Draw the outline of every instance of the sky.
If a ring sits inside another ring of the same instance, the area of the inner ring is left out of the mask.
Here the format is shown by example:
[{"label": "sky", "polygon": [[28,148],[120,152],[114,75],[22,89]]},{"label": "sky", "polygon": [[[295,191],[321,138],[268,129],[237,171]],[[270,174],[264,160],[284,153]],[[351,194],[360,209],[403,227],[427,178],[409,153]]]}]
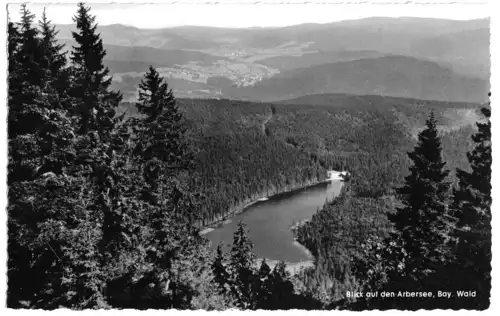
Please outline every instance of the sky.
[{"label": "sky", "polygon": [[[150,4],[132,3],[111,4],[88,2],[100,25],[121,24],[142,28],[157,28],[189,25],[223,27],[276,27],[293,25],[305,23],[324,23],[377,16],[388,17],[397,17],[401,16],[465,20],[489,17],[490,8],[486,1],[456,1],[452,4],[423,5],[412,1],[399,1],[399,4],[373,4],[375,0],[368,4],[250,4],[191,4],[180,1],[173,4]],[[48,18],[55,24],[70,24],[76,11],[76,3],[35,3],[31,0],[28,6],[29,10],[39,18],[45,6]],[[14,21],[18,21],[20,4],[8,4],[9,17]],[[435,3],[444,3],[452,1],[429,1]],[[383,1],[394,3],[398,1]],[[470,4],[457,4],[461,2]],[[327,1],[318,1],[324,3]],[[364,1],[355,1],[359,3]]]}]

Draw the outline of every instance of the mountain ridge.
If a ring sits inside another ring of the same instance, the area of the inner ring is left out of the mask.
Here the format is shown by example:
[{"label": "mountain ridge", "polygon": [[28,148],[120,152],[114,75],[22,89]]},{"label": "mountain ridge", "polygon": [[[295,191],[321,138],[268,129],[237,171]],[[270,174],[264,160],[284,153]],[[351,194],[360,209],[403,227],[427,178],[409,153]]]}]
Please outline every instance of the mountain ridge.
[{"label": "mountain ridge", "polygon": [[328,64],[286,71],[261,81],[253,87],[246,87],[229,91],[237,96],[253,100],[276,101],[295,98],[304,95],[332,93],[342,93],[360,95],[377,94],[398,97],[407,97],[425,100],[481,102],[489,90],[489,83],[485,80],[473,78],[456,74],[448,68],[443,67],[434,62],[420,60],[416,58],[399,55],[392,55],[376,58],[372,58]]},{"label": "mountain ridge", "polygon": [[[477,23],[482,25],[487,22],[488,26],[492,18],[488,17],[465,20],[461,20],[437,18],[409,17],[410,16],[392,17],[385,17],[379,16],[377,17],[371,17],[356,19],[349,19],[330,22],[322,23],[315,23],[311,22],[307,23],[302,23],[284,26],[268,26],[260,27],[262,26],[240,27],[242,28],[234,27],[221,27],[215,26],[193,25],[188,25],[166,26],[155,28],[142,28],[135,26],[121,23],[99,24],[99,28],[106,27],[120,27],[137,29],[142,30],[160,30],[165,29],[188,28],[198,28],[234,30],[244,30],[273,29],[288,28],[312,26],[326,26],[335,24],[355,22],[366,22],[370,21],[371,22],[379,20],[391,20],[406,21],[410,20],[415,21],[425,21],[430,22],[437,21],[462,22]],[[56,27],[76,26],[74,23],[62,23],[60,24],[56,24]]]},{"label": "mountain ridge", "polygon": [[[180,96],[204,96],[240,98],[256,101],[273,101],[292,98],[302,95],[324,93],[377,94],[449,101],[480,101],[489,89],[488,82],[490,74],[490,18],[467,20],[454,20],[402,17],[396,18],[375,17],[363,19],[338,21],[324,24],[307,23],[284,27],[262,28],[226,28],[191,26],[145,29],[119,24],[100,26],[100,32],[107,45],[108,54],[105,58],[113,74],[124,81],[118,85],[133,99],[136,88],[127,83],[136,82],[146,70],[148,64],[164,69],[163,73],[172,82]],[[60,29],[59,40],[70,42],[72,25],[66,25]],[[394,58],[388,62],[365,62],[371,58]],[[372,69],[371,74],[361,69],[359,60],[365,60],[364,67]],[[354,68],[349,70],[342,68],[342,62],[350,62]],[[218,85],[212,78],[225,78],[225,85]],[[397,61],[394,56],[407,56],[406,61]],[[276,92],[266,89],[266,85],[275,86]],[[384,67],[374,67],[374,63],[384,63]],[[293,89],[287,89],[283,80],[287,81]],[[294,81],[303,81],[301,86],[294,86]]]}]

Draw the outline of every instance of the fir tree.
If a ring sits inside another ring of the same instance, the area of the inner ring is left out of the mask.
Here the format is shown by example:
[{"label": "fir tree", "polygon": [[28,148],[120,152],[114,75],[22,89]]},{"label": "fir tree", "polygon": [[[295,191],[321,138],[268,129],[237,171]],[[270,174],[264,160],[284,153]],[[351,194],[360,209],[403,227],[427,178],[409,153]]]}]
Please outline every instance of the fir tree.
[{"label": "fir tree", "polygon": [[[153,269],[146,274],[157,284],[154,297],[158,297],[149,303],[159,307],[170,308],[180,307],[184,304],[185,296],[182,289],[186,287],[180,280],[181,274],[179,265],[185,258],[190,256],[190,249],[199,237],[191,222],[195,208],[191,194],[187,190],[181,173],[184,169],[178,166],[186,166],[193,162],[189,152],[184,150],[183,127],[182,114],[177,112],[174,95],[170,91],[165,95],[158,95],[157,103],[152,103],[143,98],[142,102],[157,109],[153,114],[139,119],[132,119],[127,122],[127,126],[131,126],[135,137],[131,137],[132,146],[136,150],[129,152],[134,158],[129,162],[140,173],[143,180],[136,190],[140,193],[137,197],[140,202],[147,206],[147,223],[143,224],[150,228],[151,235],[144,260],[152,265]],[[140,89],[141,93],[146,93],[160,89],[167,91],[165,84],[159,80],[154,84],[147,86],[141,85]],[[120,225],[113,224],[118,217],[114,215],[108,217],[108,227],[115,227],[116,231],[120,231]],[[104,188],[110,186],[107,184],[102,186]],[[158,285],[163,283],[166,287]],[[114,236],[116,232],[109,235]]]},{"label": "fir tree", "polygon": [[[156,204],[170,194],[179,197],[178,201],[182,203],[187,201],[191,198],[183,184],[176,180],[183,172],[189,170],[193,165],[193,152],[188,148],[185,134],[184,119],[176,104],[175,99],[171,91],[155,69],[151,66],[141,82],[139,90],[140,98],[136,106],[140,112],[145,114],[144,118],[131,120],[132,127],[136,136],[135,141],[135,155],[139,158],[138,163],[142,164],[145,183],[143,198],[151,203]],[[193,221],[196,217],[192,212],[188,214],[187,209],[194,209],[193,205],[177,208]]]},{"label": "fir tree", "polygon": [[216,257],[212,265],[212,272],[214,276],[214,281],[217,285],[219,289],[219,294],[224,294],[226,291],[226,285],[229,281],[229,274],[226,269],[224,265],[225,258],[222,250],[221,245],[218,245],[216,253]]},{"label": "fir tree", "polygon": [[268,302],[273,293],[272,292],[273,288],[271,274],[271,270],[267,263],[265,258],[263,258],[260,267],[257,273],[256,282],[254,289],[257,293],[257,308],[268,309]]},{"label": "fir tree", "polygon": [[[155,120],[167,107],[174,108],[174,112],[177,112],[175,106],[175,99],[171,89],[169,90],[167,84],[159,74],[154,67],[150,66],[139,86],[139,98],[136,104],[139,113],[146,115],[146,119],[149,121]],[[172,119],[178,119],[175,115]]]},{"label": "fir tree", "polygon": [[16,69],[15,63],[16,63],[18,57],[16,55],[18,52],[18,50],[20,43],[21,36],[18,28],[15,23],[9,21],[8,24],[8,50],[9,68],[8,66],[9,75],[13,73]]},{"label": "fir tree", "polygon": [[14,138],[18,127],[17,120],[17,112],[20,108],[20,101],[22,85],[21,78],[21,69],[17,54],[19,53],[19,48],[21,39],[21,35],[15,23],[9,22],[8,27],[8,104],[9,108],[8,117],[8,135],[9,139]]},{"label": "fir tree", "polygon": [[459,180],[459,187],[454,192],[454,201],[452,208],[457,221],[455,236],[458,240],[456,251],[456,262],[460,275],[457,279],[458,287],[478,290],[477,298],[468,302],[468,308],[485,309],[489,307],[489,302],[491,286],[491,261],[492,257],[491,248],[491,167],[492,160],[491,147],[491,111],[489,107],[483,107],[481,111],[487,121],[483,123],[477,123],[478,131],[472,138],[477,146],[467,155],[472,171],[468,172],[457,168],[457,176]]},{"label": "fir tree", "polygon": [[467,154],[467,157],[473,172],[468,172],[461,169],[457,169],[457,176],[460,180],[459,185],[460,189],[454,191],[455,203],[460,205],[462,208],[459,218],[459,226],[463,227],[469,224],[478,222],[477,216],[489,216],[491,201],[491,166],[492,162],[491,147],[491,121],[490,123],[491,110],[487,107],[482,107],[481,112],[488,122],[484,123],[476,123],[478,130],[476,134],[472,136],[472,140],[477,144],[472,152]]},{"label": "fir tree", "polygon": [[43,78],[43,72],[40,67],[41,63],[41,59],[44,56],[41,49],[39,34],[40,35],[39,30],[33,25],[35,17],[36,16],[27,9],[26,4],[21,4],[21,22],[18,23],[20,35],[20,40],[19,51],[16,55],[21,68],[21,82],[27,82],[33,85],[41,85]]},{"label": "fir tree", "polygon": [[95,17],[90,14],[90,8],[85,6],[84,3],[79,3],[77,14],[73,19],[77,26],[78,32],[72,32],[73,37],[77,44],[72,50],[71,55],[73,78],[72,94],[79,102],[77,112],[80,117],[80,133],[83,134],[90,130],[95,130],[99,132],[100,136],[106,138],[113,128],[114,122],[115,110],[122,98],[120,93],[109,90],[112,80],[109,69],[103,65],[103,59],[106,53],[103,47],[102,40],[97,32],[97,25],[95,22]]},{"label": "fir tree", "polygon": [[268,277],[271,271],[271,270],[267,263],[265,258],[264,258],[261,263],[258,274],[261,279],[264,279]]},{"label": "fir tree", "polygon": [[270,277],[272,281],[271,290],[272,295],[270,300],[268,303],[269,309],[288,309],[292,308],[297,303],[294,300],[294,288],[289,278],[290,276],[286,269],[286,265],[283,261],[279,261],[276,265],[273,270]]},{"label": "fir tree", "polygon": [[[9,67],[13,71],[9,75],[9,138],[14,138],[18,135],[31,132],[36,128],[38,123],[36,120],[37,115],[31,112],[37,110],[32,108],[33,101],[38,94],[37,89],[42,85],[43,79],[42,73],[40,69],[40,59],[43,55],[40,49],[39,38],[39,32],[33,25],[34,15],[27,8],[25,3],[21,7],[21,22],[17,23],[17,29],[13,24],[9,29]],[[19,122],[27,120],[31,120],[30,124],[22,124]]]},{"label": "fir tree", "polygon": [[40,66],[45,73],[45,80],[49,80],[53,82],[53,85],[60,95],[67,93],[69,78],[67,69],[65,68],[66,64],[66,52],[63,52],[64,44],[58,44],[56,37],[58,33],[47,17],[44,9],[41,19],[39,22],[39,27],[41,31],[41,39],[40,43],[43,56]]},{"label": "fir tree", "polygon": [[20,300],[27,300],[32,307],[45,308],[54,308],[58,306],[85,307],[104,306],[102,293],[103,279],[102,270],[96,264],[95,246],[100,234],[98,214],[85,207],[93,200],[89,193],[91,182],[79,172],[75,148],[74,120],[58,105],[59,99],[56,91],[47,84],[40,86],[25,84],[31,88],[34,97],[32,101],[24,100],[21,107],[12,107],[9,102],[9,111],[13,113],[18,124],[31,127],[31,129],[18,130],[9,143],[9,305],[16,306]]},{"label": "fir tree", "polygon": [[413,280],[417,280],[435,271],[436,267],[443,264],[447,253],[445,246],[448,231],[447,204],[449,192],[449,184],[446,180],[449,173],[445,168],[445,163],[442,157],[442,149],[437,129],[437,122],[432,111],[426,122],[426,127],[418,136],[418,144],[408,155],[414,164],[410,167],[410,174],[406,177],[404,186],[396,190],[402,197],[403,207],[398,209],[395,214],[389,214],[389,218],[393,223],[402,240],[404,249],[408,255],[406,259],[403,274]]},{"label": "fir tree", "polygon": [[245,223],[239,222],[238,227],[233,236],[233,243],[230,258],[230,266],[234,284],[237,290],[237,303],[239,308],[248,309],[255,305],[255,293],[253,292],[254,274],[252,270],[255,260],[255,256],[252,251],[253,245],[251,241],[248,237]]},{"label": "fir tree", "polygon": [[[183,187],[170,179],[161,179],[158,203],[150,203],[142,198],[144,184],[142,178],[143,166],[128,158],[133,154],[129,144],[130,136],[126,125],[121,124],[120,118],[114,119],[105,109],[110,108],[116,99],[108,100],[109,92],[81,83],[89,83],[85,63],[77,64],[70,79],[72,88],[86,88],[83,94],[74,93],[72,99],[64,100],[65,88],[54,85],[54,80],[32,80],[26,74],[32,65],[54,66],[51,52],[57,54],[57,45],[49,40],[36,47],[40,52],[34,60],[20,56],[33,43],[21,37],[32,34],[38,43],[42,42],[31,30],[32,15],[25,9],[26,18],[18,33],[14,24],[9,26],[9,65],[16,65],[9,74],[9,222],[8,303],[10,307],[21,307],[20,301],[25,301],[24,306],[49,309],[63,307],[77,309],[116,306],[163,308],[171,307],[186,308],[193,295],[188,270],[199,250],[200,238],[185,216],[190,210],[189,201],[185,201]],[[80,106],[88,100],[94,115],[88,125],[87,133],[82,133],[82,119],[71,112],[72,106],[62,106],[62,102],[68,101]],[[126,285],[118,289],[112,286],[117,279],[126,280]],[[47,18],[42,18],[46,27],[46,35],[56,30],[48,26]],[[19,90],[15,90],[13,82],[18,83]]]},{"label": "fir tree", "polygon": [[148,70],[140,84],[139,91],[139,100],[136,104],[138,111],[146,115],[138,131],[140,139],[138,150],[148,160],[155,158],[163,162],[167,170],[180,170],[189,168],[192,164],[192,160],[184,138],[185,131],[182,113],[178,109],[175,98],[164,79],[160,77],[156,69],[150,66]]}]

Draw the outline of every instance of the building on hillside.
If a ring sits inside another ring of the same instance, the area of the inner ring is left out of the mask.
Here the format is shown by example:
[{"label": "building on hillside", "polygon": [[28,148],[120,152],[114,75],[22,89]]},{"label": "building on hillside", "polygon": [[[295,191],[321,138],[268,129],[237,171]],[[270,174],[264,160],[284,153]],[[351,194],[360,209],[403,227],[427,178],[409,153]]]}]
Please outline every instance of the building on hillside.
[{"label": "building on hillside", "polygon": [[327,173],[327,180],[331,181],[340,180],[344,180],[350,174],[346,171],[342,171],[342,172],[332,170],[328,170]]}]

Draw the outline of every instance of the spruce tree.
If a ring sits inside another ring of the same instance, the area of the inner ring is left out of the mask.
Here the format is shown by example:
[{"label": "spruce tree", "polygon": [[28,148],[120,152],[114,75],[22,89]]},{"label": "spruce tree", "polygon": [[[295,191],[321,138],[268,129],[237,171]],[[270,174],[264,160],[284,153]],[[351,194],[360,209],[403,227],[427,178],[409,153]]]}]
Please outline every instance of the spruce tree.
[{"label": "spruce tree", "polygon": [[[140,174],[141,186],[137,187],[139,194],[138,199],[147,206],[147,225],[151,230],[151,240],[145,261],[151,264],[153,268],[148,275],[158,284],[163,283],[168,285],[168,291],[163,290],[159,287],[155,290],[162,299],[154,302],[160,306],[172,308],[179,307],[183,304],[184,296],[180,290],[179,271],[181,262],[190,256],[190,250],[197,237],[197,231],[191,224],[195,208],[190,193],[186,189],[182,174],[192,162],[192,157],[188,151],[184,149],[184,130],[182,113],[178,112],[172,92],[167,90],[167,85],[157,76],[157,80],[141,84],[140,91],[143,96],[138,103],[155,110],[148,113],[142,118],[128,120],[127,124],[133,131],[132,143],[133,151],[133,158],[130,162]],[[155,70],[151,68],[146,77],[156,74]],[[153,102],[145,97],[146,94],[153,95]],[[109,222],[113,222],[111,216]]]},{"label": "spruce tree", "polygon": [[[9,91],[9,190],[8,225],[9,277],[8,306],[19,307],[19,300],[27,301],[30,307],[43,308],[54,308],[60,306],[74,307],[78,306],[87,307],[102,303],[100,269],[95,266],[96,256],[92,255],[95,250],[94,242],[100,234],[98,216],[85,207],[89,200],[90,182],[80,173],[75,173],[76,160],[74,122],[60,104],[60,96],[50,81],[40,80],[44,73],[39,73],[41,62],[47,57],[41,48],[38,32],[33,30],[32,23],[34,16],[23,6],[23,20],[20,28],[18,45],[12,44],[8,62],[17,65],[9,75],[9,89],[14,86],[12,82],[18,80],[18,91]],[[10,39],[17,34],[11,26]],[[33,57],[20,55],[31,51]]]},{"label": "spruce tree", "polygon": [[[155,205],[161,200],[179,197],[178,202],[183,203],[191,199],[189,190],[182,181],[177,181],[182,173],[190,169],[193,165],[193,153],[187,145],[183,116],[177,107],[175,98],[164,79],[160,77],[155,68],[151,66],[141,82],[139,89],[140,97],[136,105],[140,113],[144,114],[143,118],[130,120],[135,136],[135,154],[138,158],[137,162],[143,166],[143,175],[145,182],[143,198]],[[193,210],[193,205],[189,206],[185,205],[182,209],[183,217],[189,217],[191,221],[197,217],[193,212],[187,213],[189,209]],[[178,212],[182,208],[177,208]]]},{"label": "spruce tree", "polygon": [[73,19],[76,24],[78,32],[72,32],[72,35],[78,46],[73,46],[71,53],[73,80],[72,94],[79,102],[76,112],[80,119],[80,133],[85,134],[90,130],[97,130],[100,136],[106,138],[113,128],[114,122],[115,110],[121,101],[122,97],[120,93],[109,90],[113,78],[109,74],[109,69],[103,65],[103,59],[106,53],[103,47],[102,40],[97,32],[97,25],[95,22],[95,16],[90,15],[90,7],[86,7],[84,3],[79,3],[77,13]]},{"label": "spruce tree", "polygon": [[20,45],[18,54],[16,54],[18,61],[21,66],[21,82],[27,82],[33,85],[41,85],[43,78],[43,72],[40,67],[43,56],[43,52],[41,51],[40,38],[39,39],[40,32],[34,25],[35,15],[28,10],[26,4],[21,4],[21,21],[18,23],[20,35]]},{"label": "spruce tree", "polygon": [[18,50],[20,43],[21,36],[18,28],[15,23],[9,21],[8,24],[8,52],[9,68],[8,66],[9,75],[13,73],[16,69],[17,67],[15,66],[17,57]]},{"label": "spruce tree", "polygon": [[243,222],[239,222],[237,228],[237,229],[233,235],[233,242],[231,250],[231,255],[230,259],[231,263],[231,267],[236,271],[243,268],[248,269],[253,266],[255,260],[255,256],[252,251],[253,246],[252,242],[247,235],[248,233],[246,226]]},{"label": "spruce tree", "polygon": [[154,67],[150,66],[139,86],[139,98],[136,104],[139,113],[144,114],[148,120],[154,120],[168,107],[175,107],[175,99],[171,89],[168,89],[168,85]]},{"label": "spruce tree", "polygon": [[[45,295],[43,288],[55,292],[51,299],[42,303],[47,303],[61,293],[54,288],[47,289],[48,283],[57,283],[57,275],[61,276],[63,264],[57,259],[59,247],[62,243],[52,241],[51,234],[61,236],[60,216],[68,216],[68,211],[79,207],[73,203],[77,200],[70,192],[77,194],[84,185],[80,180],[75,181],[63,171],[74,163],[72,120],[65,113],[51,108],[57,101],[57,96],[53,93],[38,88],[33,103],[25,106],[30,112],[30,116],[18,115],[18,123],[28,125],[37,122],[35,130],[16,135],[9,142],[9,164],[8,168],[9,198],[9,302],[14,306],[19,299],[27,300],[33,303]],[[48,226],[52,225],[58,227],[51,231]],[[68,185],[63,194],[60,188]],[[9,110],[15,113],[16,109],[11,108],[9,103]],[[60,209],[66,209],[61,214]],[[83,198],[78,203],[83,203]],[[77,186],[71,186],[77,182]]]},{"label": "spruce tree", "polygon": [[155,158],[164,163],[165,170],[184,170],[188,168],[192,165],[192,160],[184,138],[185,130],[182,114],[177,106],[176,101],[171,89],[169,89],[167,84],[154,67],[150,66],[139,86],[139,99],[136,105],[139,112],[145,115],[140,125],[140,129],[136,130],[140,136],[140,140],[138,150],[148,160]]},{"label": "spruce tree", "polygon": [[269,309],[268,302],[273,293],[272,292],[273,288],[271,274],[271,270],[264,257],[261,263],[260,267],[257,273],[256,282],[254,286],[254,290],[257,295],[257,308],[262,309]]},{"label": "spruce tree", "polygon": [[403,208],[398,208],[396,214],[389,214],[389,219],[393,222],[407,256],[403,274],[413,280],[421,280],[424,276],[434,272],[437,267],[443,264],[447,254],[445,244],[447,240],[448,226],[447,204],[450,184],[445,180],[450,172],[444,168],[446,164],[443,160],[441,143],[438,135],[437,122],[432,111],[426,122],[426,127],[418,136],[418,144],[408,155],[413,164],[410,168],[410,174],[406,177],[404,186],[396,190],[402,197]]},{"label": "spruce tree", "polygon": [[218,246],[216,252],[216,257],[214,261],[211,266],[213,275],[214,281],[217,285],[220,294],[226,294],[226,285],[229,281],[229,274],[226,269],[224,265],[225,257],[220,244]]},{"label": "spruce tree", "polygon": [[21,36],[18,28],[15,23],[9,22],[8,27],[8,104],[9,108],[8,117],[8,138],[11,139],[15,137],[15,134],[18,127],[16,113],[19,110],[22,85],[21,78],[21,69],[17,54],[19,54],[19,49],[21,38]]},{"label": "spruce tree", "polygon": [[[127,144],[124,139],[129,138],[120,125],[120,118],[115,118],[115,110],[121,100],[120,93],[109,90],[112,80],[108,68],[104,66],[103,59],[106,53],[95,22],[95,17],[90,14],[90,8],[79,2],[77,14],[73,18],[76,23],[77,32],[71,32],[77,45],[73,47],[70,55],[71,63],[70,71],[71,75],[70,95],[74,105],[68,109],[77,119],[77,132],[80,140],[76,147],[77,163],[88,168],[87,176],[92,185],[92,201],[88,206],[102,222],[100,239],[95,241],[96,252],[94,265],[102,271],[106,271],[108,280],[120,276],[119,264],[120,260],[134,258],[138,263],[144,261],[144,257],[139,255],[130,244],[134,235],[131,231],[137,231],[139,224],[148,221],[140,212],[148,212],[149,206],[124,198],[125,194],[132,199],[140,190],[140,185],[131,180],[138,177],[137,169],[130,165],[127,158]],[[137,243],[141,244],[150,237],[140,234],[135,237]],[[54,56],[57,62],[62,63],[61,57]],[[48,26],[46,34],[53,33]],[[50,51],[57,51],[56,47]]]},{"label": "spruce tree", "polygon": [[271,274],[272,283],[271,290],[272,295],[269,308],[272,309],[289,309],[295,305],[294,299],[294,288],[289,278],[290,276],[286,269],[286,265],[282,260],[276,264]]},{"label": "spruce tree", "polygon": [[261,279],[264,279],[268,277],[271,271],[271,270],[267,263],[265,258],[264,258],[261,263],[261,265],[259,269],[259,273],[258,274]]},{"label": "spruce tree", "polygon": [[460,275],[457,279],[457,286],[461,288],[467,288],[478,291],[477,298],[468,302],[467,308],[484,309],[489,308],[489,302],[491,286],[491,261],[492,257],[491,246],[491,165],[492,161],[491,142],[491,111],[489,107],[484,107],[480,110],[488,122],[477,123],[478,132],[471,139],[476,143],[476,147],[467,155],[471,168],[471,173],[457,168],[457,176],[459,180],[459,187],[454,192],[454,201],[452,207],[454,215],[457,219],[456,229],[454,234],[458,241],[456,249],[456,264]]},{"label": "spruce tree", "polygon": [[41,36],[40,44],[43,55],[40,66],[44,72],[46,81],[51,81],[54,87],[61,96],[67,93],[69,74],[66,68],[66,52],[63,52],[64,44],[59,44],[56,38],[58,32],[47,17],[44,9],[39,25]]},{"label": "spruce tree", "polygon": [[237,296],[236,300],[239,308],[248,309],[253,307],[256,301],[255,296],[256,293],[253,292],[254,274],[252,268],[255,262],[255,256],[252,251],[253,244],[247,235],[246,225],[239,221],[238,227],[233,236],[233,243],[230,258],[230,266],[233,282],[236,288]]},{"label": "spruce tree", "polygon": [[[48,308],[66,307],[75,309],[117,306],[164,308],[171,307],[186,308],[194,292],[187,272],[199,247],[199,236],[179,210],[190,210],[189,204],[185,201],[182,187],[163,180],[160,186],[161,192],[157,203],[150,203],[142,198],[144,183],[142,178],[143,164],[129,159],[132,153],[129,143],[129,128],[118,119],[98,120],[106,117],[104,108],[112,105],[107,91],[84,85],[86,77],[78,76],[89,74],[77,64],[69,80],[72,88],[85,87],[84,94],[73,93],[73,98],[64,99],[66,92],[49,79],[34,81],[25,74],[34,63],[40,71],[53,63],[49,60],[58,60],[58,46],[50,40],[37,46],[36,61],[20,56],[21,52],[28,51],[27,40],[21,37],[31,34],[31,22],[34,17],[25,10],[26,20],[17,33],[15,24],[9,25],[9,65],[16,65],[9,74],[9,181],[8,300],[9,307],[20,307],[20,301],[26,301],[27,307]],[[63,106],[61,102],[75,103],[77,109],[88,100],[93,109],[87,133],[82,133],[82,118],[71,111],[73,106]],[[45,35],[56,32],[43,17],[47,26]],[[113,287],[117,280],[126,280],[127,286]],[[43,43],[43,36],[36,35],[37,43]]]},{"label": "spruce tree", "polygon": [[[31,132],[37,128],[36,114],[31,113],[37,109],[32,108],[33,100],[39,95],[37,90],[43,84],[43,76],[39,66],[43,54],[40,49],[39,31],[32,25],[35,17],[27,8],[25,3],[21,7],[21,21],[17,23],[17,29],[13,24],[9,29],[9,67],[11,71],[9,74],[9,109],[9,138],[14,138],[18,135]],[[20,122],[31,117],[32,121],[31,124],[21,124]]]},{"label": "spruce tree", "polygon": [[455,203],[461,206],[458,226],[463,227],[470,224],[478,222],[477,216],[489,216],[491,201],[491,166],[492,162],[491,145],[491,110],[487,107],[482,107],[481,112],[488,122],[484,123],[476,123],[478,131],[472,138],[476,145],[472,152],[468,153],[467,157],[471,167],[472,171],[468,172],[461,169],[457,169],[457,176],[459,179],[459,190],[455,190],[454,199]]}]

